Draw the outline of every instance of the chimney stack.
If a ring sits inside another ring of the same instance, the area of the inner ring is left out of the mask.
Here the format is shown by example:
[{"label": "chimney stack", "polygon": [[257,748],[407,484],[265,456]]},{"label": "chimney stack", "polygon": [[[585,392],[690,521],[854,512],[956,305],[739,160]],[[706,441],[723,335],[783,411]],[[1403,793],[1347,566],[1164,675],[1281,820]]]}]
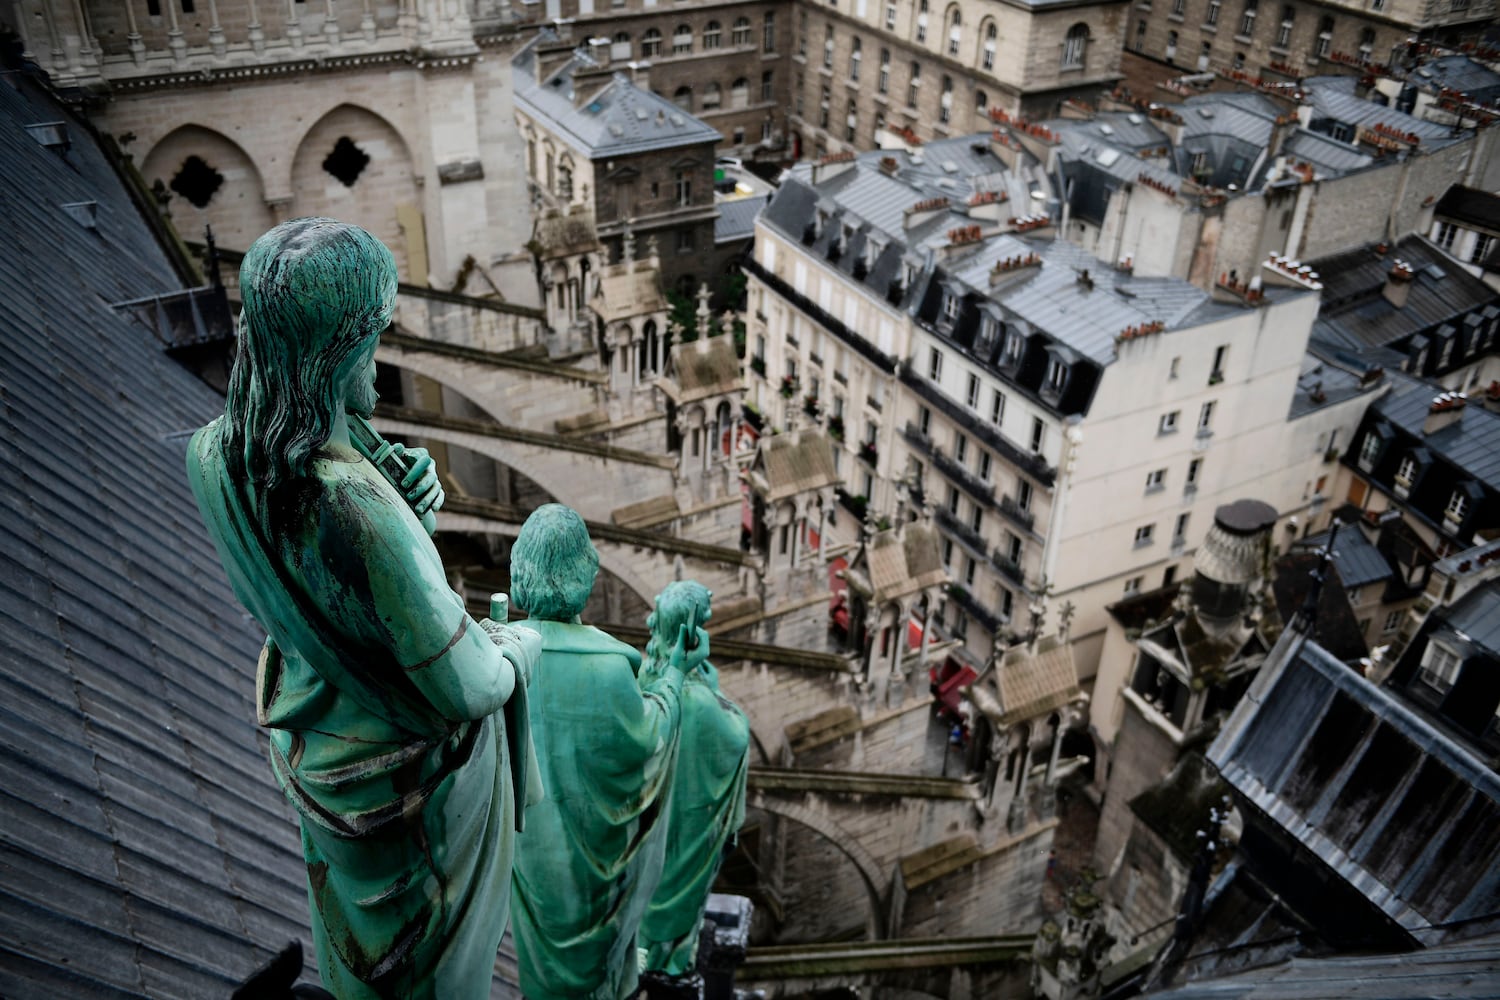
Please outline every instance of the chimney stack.
[{"label": "chimney stack", "polygon": [[1453,392],[1445,392],[1433,398],[1430,404],[1428,414],[1424,421],[1422,432],[1424,436],[1433,434],[1461,421],[1464,408],[1467,406],[1467,398],[1463,393]]},{"label": "chimney stack", "polygon": [[1397,258],[1388,274],[1387,280],[1382,291],[1383,297],[1397,309],[1404,308],[1408,297],[1414,273],[1409,263]]},{"label": "chimney stack", "polygon": [[1215,511],[1214,522],[1196,556],[1191,593],[1195,614],[1206,631],[1219,634],[1228,629],[1247,612],[1252,586],[1260,579],[1269,541],[1270,532],[1276,521],[1276,510],[1268,504],[1254,499],[1243,499],[1220,507]]}]

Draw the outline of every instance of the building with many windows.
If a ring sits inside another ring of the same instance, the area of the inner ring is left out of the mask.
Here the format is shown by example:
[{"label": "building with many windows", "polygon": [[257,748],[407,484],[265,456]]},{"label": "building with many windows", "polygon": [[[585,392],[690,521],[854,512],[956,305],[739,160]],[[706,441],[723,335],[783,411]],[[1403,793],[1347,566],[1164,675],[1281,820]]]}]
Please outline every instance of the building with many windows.
[{"label": "building with many windows", "polygon": [[793,6],[795,48],[790,58],[794,152],[813,156],[957,136],[988,127],[992,110],[1035,116],[1053,115],[1067,98],[1091,99],[1116,84],[1128,5],[1117,0],[992,3],[891,0],[831,0],[826,5],[807,3]]},{"label": "building with many windows", "polygon": [[1221,72],[1288,81],[1354,68],[1360,72],[1407,64],[1418,52],[1414,42],[1454,44],[1478,40],[1496,15],[1495,0],[1370,0],[1358,3],[1345,0],[1141,0],[1131,8],[1127,42],[1132,51],[1196,72]]},{"label": "building with many windows", "polygon": [[916,155],[898,151],[839,156],[795,169],[759,219],[749,283],[750,400],[775,427],[812,414],[840,444],[834,454],[850,508],[894,512],[899,495],[917,493],[935,509],[944,563],[954,580],[942,611],[944,625],[977,657],[1029,631],[1033,611],[1067,619],[1082,678],[1092,677],[1104,634],[1106,606],[1126,595],[1172,582],[1208,529],[1216,506],[1254,491],[1290,519],[1321,503],[1310,483],[1325,480],[1326,440],[1347,438],[1378,378],[1349,377],[1337,391],[1310,391],[1305,350],[1318,299],[1313,289],[1269,283],[1259,296],[1212,295],[1179,279],[1134,277],[1051,235],[1047,216],[1020,208],[1047,203],[1046,176],[1006,162],[987,135],[930,143]]}]

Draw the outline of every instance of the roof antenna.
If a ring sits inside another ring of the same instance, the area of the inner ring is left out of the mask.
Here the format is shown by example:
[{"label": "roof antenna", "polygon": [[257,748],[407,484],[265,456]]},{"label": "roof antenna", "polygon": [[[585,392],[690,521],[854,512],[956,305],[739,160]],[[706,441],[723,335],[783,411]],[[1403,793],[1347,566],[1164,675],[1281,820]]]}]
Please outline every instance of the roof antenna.
[{"label": "roof antenna", "polygon": [[1311,573],[1313,583],[1302,605],[1293,620],[1293,627],[1310,635],[1316,622],[1318,607],[1322,588],[1327,578],[1329,564],[1333,555],[1338,531],[1342,523],[1336,516],[1332,521],[1328,541],[1318,552],[1320,559],[1318,565]]}]

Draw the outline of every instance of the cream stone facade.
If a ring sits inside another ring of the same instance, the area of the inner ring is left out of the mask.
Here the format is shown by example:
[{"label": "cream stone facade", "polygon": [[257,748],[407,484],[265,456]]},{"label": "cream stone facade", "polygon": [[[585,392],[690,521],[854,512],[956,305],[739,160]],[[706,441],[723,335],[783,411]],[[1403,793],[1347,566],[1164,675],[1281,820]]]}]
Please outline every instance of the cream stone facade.
[{"label": "cream stone facade", "polygon": [[509,300],[530,304],[535,295],[529,256],[522,250],[529,235],[519,148],[494,122],[510,118],[508,55],[520,38],[504,4],[405,0],[401,4],[204,2],[65,3],[54,0],[21,0],[12,13],[30,56],[62,87],[90,96],[101,129],[114,134],[167,204],[178,230],[195,239],[211,223],[222,246],[240,250],[271,224],[298,215],[329,214],[364,225],[394,249],[405,282],[447,288],[461,287],[476,266]]},{"label": "cream stone facade", "polygon": [[1297,80],[1306,76],[1405,63],[1411,42],[1441,42],[1447,44],[1478,40],[1497,12],[1493,0],[1447,0],[1435,3],[1418,0],[1371,0],[1367,3],[1336,0],[1278,2],[1251,0],[1140,0],[1131,7],[1127,44],[1131,51],[1195,72],[1227,71],[1280,80]]},{"label": "cream stone facade", "polygon": [[895,146],[988,129],[992,110],[1035,116],[1054,115],[1065,98],[1091,98],[1117,83],[1126,16],[1125,3],[935,2],[928,0],[847,0],[847,6],[800,4],[793,9],[796,47],[791,56],[793,152],[816,157],[842,150]]}]

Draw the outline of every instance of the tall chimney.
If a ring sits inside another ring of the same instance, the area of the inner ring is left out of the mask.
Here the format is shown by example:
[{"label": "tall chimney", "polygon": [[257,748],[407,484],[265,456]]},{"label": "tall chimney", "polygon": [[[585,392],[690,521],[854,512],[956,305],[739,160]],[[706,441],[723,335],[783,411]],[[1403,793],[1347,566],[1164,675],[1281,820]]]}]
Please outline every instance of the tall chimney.
[{"label": "tall chimney", "polygon": [[1246,612],[1252,586],[1260,578],[1271,531],[1276,521],[1276,510],[1268,504],[1254,499],[1243,499],[1219,507],[1215,512],[1214,523],[1196,555],[1191,593],[1196,616],[1207,632],[1225,631]]},{"label": "tall chimney", "polygon": [[1383,297],[1397,309],[1404,308],[1408,297],[1414,273],[1410,265],[1403,260],[1397,259],[1388,273],[1387,279],[1382,291]]}]

